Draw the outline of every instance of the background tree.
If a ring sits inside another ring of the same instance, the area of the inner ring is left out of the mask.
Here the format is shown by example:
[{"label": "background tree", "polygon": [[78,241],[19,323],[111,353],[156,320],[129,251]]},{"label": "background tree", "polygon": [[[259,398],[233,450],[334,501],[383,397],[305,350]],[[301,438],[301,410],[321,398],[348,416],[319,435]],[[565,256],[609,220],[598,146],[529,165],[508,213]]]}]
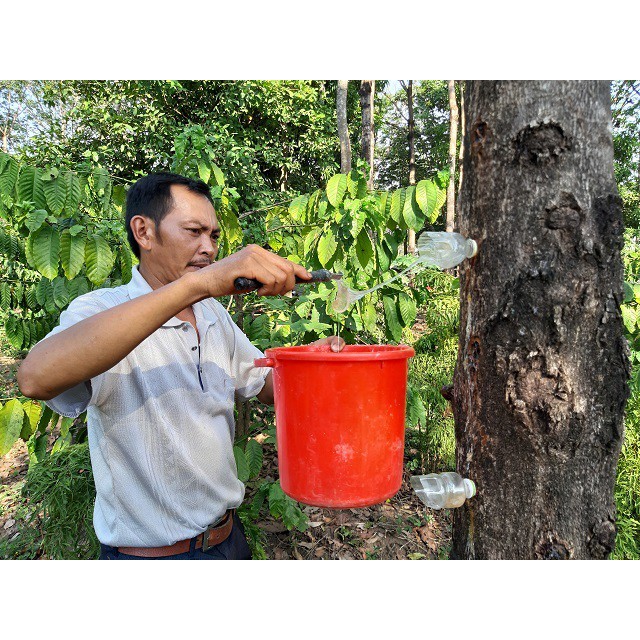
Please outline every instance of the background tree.
[{"label": "background tree", "polygon": [[477,482],[478,496],[454,514],[453,556],[463,558],[606,558],[613,549],[616,531],[613,493],[629,374],[628,351],[621,322],[623,220],[614,178],[609,89],[607,82],[469,82],[465,90],[466,129],[460,231],[478,241],[479,253],[462,271],[459,351],[454,380],[454,402],[458,471]]},{"label": "background tree", "polygon": [[374,129],[374,110],[375,80],[361,80],[360,87],[360,100],[362,125],[361,148],[361,157],[369,164],[369,173],[367,183],[368,190],[373,190],[374,162],[374,146],[375,142]]},{"label": "background tree", "polygon": [[348,80],[338,80],[336,100],[337,125],[340,144],[340,173],[348,173],[351,169],[351,147],[348,126],[347,106]]},{"label": "background tree", "polygon": [[[402,88],[406,91],[407,109],[407,125],[408,131],[407,136],[408,142],[409,156],[408,160],[409,164],[408,185],[416,185],[415,141],[415,125],[413,95],[413,81],[411,80],[407,83],[400,81]],[[413,229],[409,229],[407,240],[407,253],[411,254],[415,254],[416,248],[416,233]]]},{"label": "background tree", "polygon": [[446,224],[445,230],[451,233],[454,229],[455,211],[455,186],[457,143],[458,117],[458,109],[456,95],[455,80],[448,80],[448,87],[450,116],[449,145],[449,183],[447,189]]}]

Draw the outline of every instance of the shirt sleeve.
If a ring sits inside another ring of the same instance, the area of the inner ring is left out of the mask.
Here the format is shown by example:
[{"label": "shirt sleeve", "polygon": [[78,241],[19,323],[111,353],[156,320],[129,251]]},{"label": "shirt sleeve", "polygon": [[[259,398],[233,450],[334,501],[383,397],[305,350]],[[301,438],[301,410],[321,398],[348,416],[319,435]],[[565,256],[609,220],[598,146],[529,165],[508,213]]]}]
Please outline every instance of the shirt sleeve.
[{"label": "shirt sleeve", "polygon": [[[75,418],[85,411],[90,404],[95,404],[105,375],[101,374],[91,379],[80,383],[45,402],[51,409],[62,416]],[[40,341],[41,342],[69,328],[79,322],[109,308],[108,306],[95,291],[72,300],[67,310],[63,311],[59,319],[59,324]]]},{"label": "shirt sleeve", "polygon": [[232,373],[235,380],[235,392],[238,397],[246,400],[255,396],[260,392],[271,369],[267,367],[254,367],[254,360],[265,357],[263,353],[251,343],[249,339],[235,323],[232,318],[228,315],[228,324],[232,327],[234,344],[231,363]]}]

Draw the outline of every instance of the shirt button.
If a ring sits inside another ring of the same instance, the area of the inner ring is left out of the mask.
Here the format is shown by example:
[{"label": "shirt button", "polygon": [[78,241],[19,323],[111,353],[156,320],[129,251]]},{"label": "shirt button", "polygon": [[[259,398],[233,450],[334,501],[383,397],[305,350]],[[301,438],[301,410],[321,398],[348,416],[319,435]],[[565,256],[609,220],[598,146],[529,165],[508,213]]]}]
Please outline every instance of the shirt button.
[{"label": "shirt button", "polygon": [[186,332],[186,331],[190,330],[189,329],[188,325],[184,325],[182,329],[182,330]]},{"label": "shirt button", "polygon": [[195,346],[191,348],[192,351],[196,351],[198,348],[199,347]]}]

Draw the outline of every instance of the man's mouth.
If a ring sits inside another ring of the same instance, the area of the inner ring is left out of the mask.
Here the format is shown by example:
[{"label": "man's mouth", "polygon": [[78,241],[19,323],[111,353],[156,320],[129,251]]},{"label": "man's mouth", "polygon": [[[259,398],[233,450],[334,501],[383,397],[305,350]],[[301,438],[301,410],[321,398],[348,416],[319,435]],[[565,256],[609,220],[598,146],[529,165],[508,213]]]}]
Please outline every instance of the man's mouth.
[{"label": "man's mouth", "polygon": [[202,262],[200,263],[189,263],[188,266],[190,266],[195,267],[200,269],[208,266],[212,263],[208,262]]}]

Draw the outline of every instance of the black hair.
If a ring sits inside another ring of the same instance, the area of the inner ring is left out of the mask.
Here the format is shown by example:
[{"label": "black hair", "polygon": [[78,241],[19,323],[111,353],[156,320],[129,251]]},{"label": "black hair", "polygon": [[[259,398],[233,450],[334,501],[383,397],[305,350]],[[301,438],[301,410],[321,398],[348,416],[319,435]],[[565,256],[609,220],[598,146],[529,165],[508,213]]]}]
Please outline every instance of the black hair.
[{"label": "black hair", "polygon": [[127,194],[125,222],[128,240],[132,250],[138,259],[140,258],[140,249],[131,229],[130,223],[132,218],[139,215],[152,219],[157,228],[165,216],[170,212],[173,204],[170,188],[174,184],[186,186],[192,192],[201,194],[214,204],[208,185],[200,180],[194,180],[177,174],[166,172],[161,172],[148,175],[136,181],[130,188]]}]

